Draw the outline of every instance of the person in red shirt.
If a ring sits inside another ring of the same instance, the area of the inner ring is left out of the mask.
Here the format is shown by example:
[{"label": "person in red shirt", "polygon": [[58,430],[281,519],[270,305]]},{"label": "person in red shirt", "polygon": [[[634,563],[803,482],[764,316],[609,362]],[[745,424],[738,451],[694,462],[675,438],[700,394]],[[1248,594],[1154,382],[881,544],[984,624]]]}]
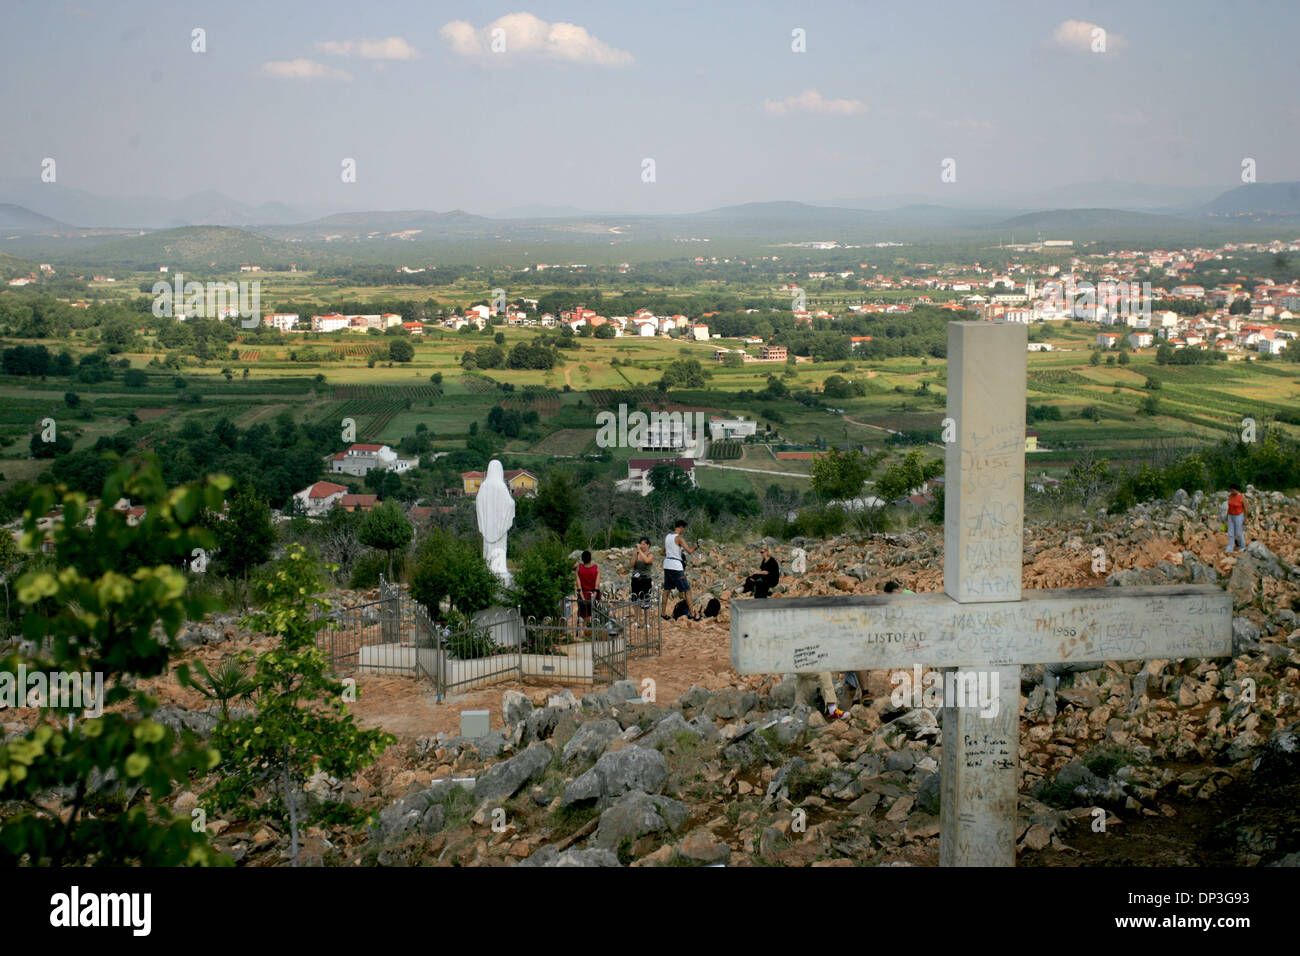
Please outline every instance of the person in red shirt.
[{"label": "person in red shirt", "polygon": [[579,564],[575,564],[576,580],[576,588],[578,596],[578,611],[580,619],[584,621],[590,621],[593,603],[599,591],[599,568],[592,560],[592,556],[590,550],[583,550]]},{"label": "person in red shirt", "polygon": [[1233,553],[1235,541],[1238,550],[1245,550],[1244,534],[1245,500],[1238,486],[1234,484],[1229,489],[1226,519],[1228,538],[1226,553]]}]

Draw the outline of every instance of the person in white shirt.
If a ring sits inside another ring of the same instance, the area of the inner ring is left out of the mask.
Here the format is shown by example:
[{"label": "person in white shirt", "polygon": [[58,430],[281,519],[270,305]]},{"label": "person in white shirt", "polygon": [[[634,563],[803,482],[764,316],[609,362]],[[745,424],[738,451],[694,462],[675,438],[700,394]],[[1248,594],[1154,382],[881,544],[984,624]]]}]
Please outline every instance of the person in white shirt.
[{"label": "person in white shirt", "polygon": [[671,620],[668,610],[672,592],[677,591],[687,603],[688,616],[694,617],[690,610],[690,584],[684,572],[683,552],[694,553],[696,549],[685,541],[683,534],[686,527],[685,520],[677,520],[674,525],[674,530],[665,537],[664,579],[661,604],[661,616],[666,620]]}]

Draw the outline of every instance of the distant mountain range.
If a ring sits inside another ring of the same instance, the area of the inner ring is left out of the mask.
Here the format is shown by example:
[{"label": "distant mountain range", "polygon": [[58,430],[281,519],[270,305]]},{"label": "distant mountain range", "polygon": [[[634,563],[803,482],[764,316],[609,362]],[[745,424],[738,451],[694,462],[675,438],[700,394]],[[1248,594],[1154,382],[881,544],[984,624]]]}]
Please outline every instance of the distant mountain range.
[{"label": "distant mountain range", "polygon": [[1300,182],[1259,183],[1246,184],[1222,194],[1196,210],[1200,215],[1236,217],[1253,217],[1263,219],[1282,219],[1294,221],[1300,216]]},{"label": "distant mountain range", "polygon": [[41,215],[21,206],[9,203],[0,203],[0,233],[33,234],[31,233],[46,234],[62,233],[73,228],[66,224],[46,216]]},{"label": "distant mountain range", "polygon": [[251,226],[300,222],[310,215],[276,202],[251,206],[209,189],[180,199],[150,197],[105,197],[57,183],[46,183],[30,180],[0,180],[0,202],[19,205],[63,223],[82,228],[152,229],[196,225]]},{"label": "distant mountain range", "polygon": [[[915,202],[887,208],[828,206],[789,201],[747,203],[684,214],[566,214],[568,207],[517,207],[513,218],[486,217],[463,211],[404,210],[343,212],[303,221],[282,204],[247,206],[213,191],[179,200],[147,200],[125,212],[134,200],[108,199],[50,184],[23,187],[43,200],[40,206],[5,201],[0,191],[0,248],[24,256],[149,268],[162,264],[193,268],[278,264],[392,260],[390,244],[439,242],[617,244],[699,239],[784,243],[831,240],[846,244],[898,241],[974,240],[1027,242],[1037,238],[1144,242],[1207,241],[1239,235],[1244,230],[1287,230],[1300,224],[1300,183],[1246,184],[1189,207],[1169,211],[1154,203],[1192,195],[1179,187],[1155,192],[1147,209],[1065,206],[1042,209]],[[212,222],[166,229],[141,225],[161,210],[211,217]],[[1109,189],[1118,198],[1132,189],[1123,184],[1083,184],[1072,188],[1079,195]],[[235,219],[243,229],[221,224]]]}]

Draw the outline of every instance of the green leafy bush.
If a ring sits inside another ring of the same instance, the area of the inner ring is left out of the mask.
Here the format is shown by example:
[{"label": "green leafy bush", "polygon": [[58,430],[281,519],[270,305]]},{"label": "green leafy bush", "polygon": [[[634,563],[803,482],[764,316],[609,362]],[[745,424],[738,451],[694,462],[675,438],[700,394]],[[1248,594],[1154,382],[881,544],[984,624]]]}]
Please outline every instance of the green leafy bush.
[{"label": "green leafy bush", "polygon": [[566,548],[557,536],[547,534],[525,549],[518,560],[519,568],[514,574],[514,586],[510,594],[511,601],[516,604],[525,617],[541,618],[555,615],[565,596],[572,592],[573,584],[573,572]]}]

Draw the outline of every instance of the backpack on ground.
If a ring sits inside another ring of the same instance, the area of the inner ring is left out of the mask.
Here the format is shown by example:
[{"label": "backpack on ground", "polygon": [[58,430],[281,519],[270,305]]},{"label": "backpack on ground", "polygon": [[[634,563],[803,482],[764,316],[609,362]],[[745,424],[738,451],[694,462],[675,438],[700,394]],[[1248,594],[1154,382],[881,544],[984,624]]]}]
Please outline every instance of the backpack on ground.
[{"label": "backpack on ground", "polygon": [[707,618],[717,618],[721,609],[720,601],[716,597],[712,597],[706,604],[702,615]]}]

